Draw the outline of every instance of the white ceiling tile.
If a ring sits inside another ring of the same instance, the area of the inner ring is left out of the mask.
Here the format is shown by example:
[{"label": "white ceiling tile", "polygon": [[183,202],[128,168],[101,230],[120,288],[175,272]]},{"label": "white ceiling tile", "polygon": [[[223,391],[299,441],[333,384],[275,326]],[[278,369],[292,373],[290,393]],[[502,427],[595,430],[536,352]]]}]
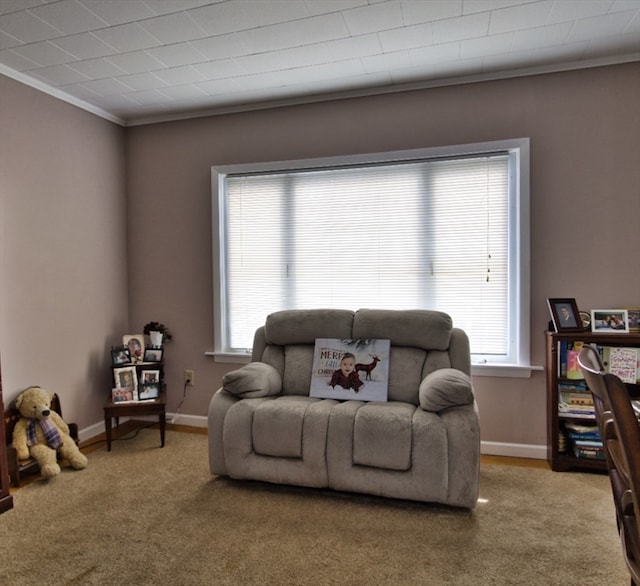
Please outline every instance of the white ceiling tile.
[{"label": "white ceiling tile", "polygon": [[13,49],[6,49],[0,52],[0,59],[2,64],[10,68],[20,72],[34,69],[38,67],[38,64],[25,56],[17,54]]},{"label": "white ceiling tile", "polygon": [[403,18],[401,6],[399,0],[394,0],[390,2],[377,4],[345,11],[343,16],[350,33],[354,35],[359,35],[382,30],[397,28],[403,26]]},{"label": "white ceiling tile", "polygon": [[431,22],[407,27],[394,29],[380,32],[378,36],[383,49],[386,52],[394,51],[431,45],[433,44],[433,27]]},{"label": "white ceiling tile", "polygon": [[[155,15],[160,15],[177,12],[185,10],[190,10],[211,3],[211,0],[144,0],[144,3],[153,11]],[[221,2],[226,0],[214,0],[214,2]]]},{"label": "white ceiling tile", "polygon": [[136,51],[128,53],[113,55],[106,59],[129,74],[138,73],[157,70],[163,68],[163,64],[156,59],[151,55],[145,51]]},{"label": "white ceiling tile", "polygon": [[148,90],[166,86],[168,84],[160,79],[152,73],[140,73],[136,74],[120,76],[118,79],[133,90],[138,91]]},{"label": "white ceiling tile", "polygon": [[386,53],[373,56],[363,57],[361,59],[364,69],[368,73],[388,71],[393,71],[405,68],[411,65],[411,59],[408,51],[397,51],[390,53]]},{"label": "white ceiling tile", "polygon": [[77,58],[59,48],[48,41],[40,42],[13,48],[12,50],[18,54],[28,58],[42,66],[49,66],[72,62],[77,60]]},{"label": "white ceiling tile", "polygon": [[234,59],[225,59],[193,65],[194,69],[201,73],[206,79],[210,80],[225,79],[245,75],[245,71],[240,67]]},{"label": "white ceiling tile", "polygon": [[237,2],[226,2],[214,4],[189,11],[189,16],[209,35],[218,35],[236,31],[249,30],[284,22],[303,19],[310,16],[307,4],[299,0],[253,0]]},{"label": "white ceiling tile", "polygon": [[194,84],[183,84],[185,85],[170,86],[163,88],[159,88],[158,91],[172,99],[185,99],[198,97],[200,98],[208,94]]},{"label": "white ceiling tile", "polygon": [[31,12],[37,17],[53,26],[57,29],[65,34],[71,34],[89,31],[105,27],[108,23],[97,16],[80,3],[75,0],[59,0],[61,1],[46,4],[32,9]]},{"label": "white ceiling tile", "polygon": [[432,0],[426,1],[402,0],[401,5],[403,16],[404,24],[409,25],[432,22],[433,21],[462,16],[463,14],[462,8],[463,4],[462,0]]},{"label": "white ceiling tile", "polygon": [[0,28],[0,50],[7,49],[12,47],[19,46],[22,44],[19,40],[3,31]]},{"label": "white ceiling tile", "polygon": [[164,44],[179,43],[190,39],[194,39],[205,37],[205,33],[200,26],[184,12],[153,18],[145,21],[140,24],[147,32]]},{"label": "white ceiling tile", "polygon": [[87,76],[84,75],[66,65],[59,65],[32,71],[31,75],[43,81],[57,85],[63,85],[76,83],[88,80]]},{"label": "white ceiling tile", "polygon": [[505,8],[530,3],[532,0],[463,0],[463,14],[471,14],[481,12],[488,12]]},{"label": "white ceiling tile", "polygon": [[147,52],[159,61],[168,67],[172,67],[203,62],[207,60],[206,56],[195,48],[191,43],[185,42],[147,49]]},{"label": "white ceiling tile", "polygon": [[628,11],[604,15],[597,18],[588,18],[577,20],[569,33],[568,41],[570,42],[619,34],[623,34],[631,19],[635,13]]},{"label": "white ceiling tile", "polygon": [[229,34],[208,38],[191,41],[191,45],[198,51],[211,60],[223,59],[252,53],[246,45],[244,39],[249,37],[242,37],[238,34]]},{"label": "white ceiling tile", "polygon": [[460,59],[470,59],[475,57],[479,57],[510,52],[512,48],[515,33],[511,32],[502,34],[460,41]]},{"label": "white ceiling tile", "polygon": [[11,13],[20,10],[24,10],[38,6],[43,4],[48,0],[2,0],[0,3],[0,15]]},{"label": "white ceiling tile", "polygon": [[530,50],[547,46],[555,46],[565,43],[571,28],[571,23],[559,23],[551,26],[540,27],[517,31],[515,35],[512,50],[517,52],[518,51]]},{"label": "white ceiling tile", "polygon": [[355,58],[370,55],[375,55],[383,52],[381,44],[377,34],[371,34],[334,40],[325,42],[324,45],[328,60],[332,61],[341,60],[346,56]]},{"label": "white ceiling tile", "polygon": [[0,29],[6,32],[23,43],[29,43],[41,41],[60,36],[61,32],[54,27],[38,18],[29,11],[21,11],[3,15],[0,21]]},{"label": "white ceiling tile", "polygon": [[120,94],[124,92],[131,91],[132,88],[123,83],[117,78],[110,78],[106,79],[99,79],[86,82],[83,83],[84,86],[94,92],[100,95],[105,96]]},{"label": "white ceiling tile", "polygon": [[144,2],[128,0],[79,0],[85,7],[109,25],[112,26],[153,17],[157,14],[148,7]]},{"label": "white ceiling tile", "polygon": [[275,71],[320,64],[328,61],[326,51],[322,45],[309,46],[257,54],[234,58],[234,60],[246,73],[253,74],[263,72]]},{"label": "white ceiling tile", "polygon": [[547,23],[551,11],[554,4],[553,0],[532,4],[526,4],[498,10],[492,11],[489,32],[492,34],[498,34],[523,29],[537,27],[541,26]]},{"label": "white ceiling tile", "polygon": [[445,20],[439,21],[433,23],[433,35],[435,44],[445,43],[472,38],[484,36],[488,34],[489,22],[490,17],[489,13],[482,13]]},{"label": "white ceiling tile", "polygon": [[69,64],[68,66],[80,72],[90,79],[101,79],[109,77],[116,77],[127,73],[110,61],[104,58],[98,58],[96,59],[90,59]]},{"label": "white ceiling tile", "polygon": [[159,46],[161,43],[136,23],[130,23],[116,26],[96,31],[93,33],[106,43],[115,48],[119,51],[124,52],[139,50]]},{"label": "white ceiling tile", "polygon": [[206,77],[192,66],[182,66],[158,71],[154,71],[154,75],[162,80],[168,85],[180,85],[198,82],[206,80]]},{"label": "white ceiling tile", "polygon": [[79,59],[90,59],[110,55],[116,52],[116,49],[107,44],[92,33],[82,33],[60,38],[49,41]]},{"label": "white ceiling tile", "polygon": [[309,14],[313,16],[323,14],[347,10],[367,5],[368,4],[367,0],[305,0]]},{"label": "white ceiling tile", "polygon": [[237,35],[250,53],[257,53],[282,49],[350,37],[349,32],[342,18],[337,14],[330,14],[310,18],[299,21],[285,23],[263,27],[254,30],[241,32]]},{"label": "white ceiling tile", "polygon": [[554,2],[547,24],[570,21],[598,15],[603,15],[607,13],[611,5],[611,2],[604,2],[601,0],[580,0],[580,2],[569,0],[563,0]]},{"label": "white ceiling tile", "polygon": [[411,58],[411,66],[416,67],[422,64],[436,64],[440,62],[452,62],[460,58],[460,42],[453,42],[451,43],[445,43],[428,47],[413,49],[409,50],[409,54]]}]

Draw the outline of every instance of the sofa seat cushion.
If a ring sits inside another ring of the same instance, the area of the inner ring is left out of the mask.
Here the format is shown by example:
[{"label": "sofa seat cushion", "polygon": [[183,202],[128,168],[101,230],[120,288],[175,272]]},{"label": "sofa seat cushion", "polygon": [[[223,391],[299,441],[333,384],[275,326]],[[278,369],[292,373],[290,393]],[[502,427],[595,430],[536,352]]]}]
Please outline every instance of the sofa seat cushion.
[{"label": "sofa seat cushion", "polygon": [[[221,436],[223,467],[229,477],[240,479],[250,479],[268,482],[305,486],[324,487],[328,485],[326,462],[326,446],[328,425],[330,413],[337,403],[333,400],[321,400],[299,396],[290,396],[238,399],[223,389],[215,394],[217,404],[227,407]],[[285,427],[281,430],[281,424],[286,417]],[[211,437],[219,437],[214,430]]]},{"label": "sofa seat cushion", "polygon": [[278,397],[272,401],[266,401],[258,405],[254,414],[252,428],[253,446],[256,453],[261,455],[294,458],[302,458],[303,424],[307,410],[312,403],[304,398],[296,396]]},{"label": "sofa seat cushion", "polygon": [[412,430],[412,420],[415,409],[414,405],[403,403],[389,403],[370,402],[362,406],[355,414],[354,431],[353,460],[355,464],[391,470],[408,470],[411,466]]}]

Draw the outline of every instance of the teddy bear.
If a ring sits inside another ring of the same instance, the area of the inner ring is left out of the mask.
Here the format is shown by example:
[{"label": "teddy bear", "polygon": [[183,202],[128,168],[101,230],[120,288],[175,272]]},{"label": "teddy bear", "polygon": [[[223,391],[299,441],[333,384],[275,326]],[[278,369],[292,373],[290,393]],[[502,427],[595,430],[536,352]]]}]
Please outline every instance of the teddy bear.
[{"label": "teddy bear", "polygon": [[58,454],[64,459],[75,469],[82,469],[86,467],[88,461],[85,455],[81,453],[75,442],[69,435],[69,428],[60,415],[51,409],[53,394],[39,387],[29,387],[16,398],[15,406],[22,415],[14,427],[13,436],[13,445],[17,451],[18,458],[22,460],[31,457],[38,462],[42,478],[51,478],[62,472],[58,463]]}]

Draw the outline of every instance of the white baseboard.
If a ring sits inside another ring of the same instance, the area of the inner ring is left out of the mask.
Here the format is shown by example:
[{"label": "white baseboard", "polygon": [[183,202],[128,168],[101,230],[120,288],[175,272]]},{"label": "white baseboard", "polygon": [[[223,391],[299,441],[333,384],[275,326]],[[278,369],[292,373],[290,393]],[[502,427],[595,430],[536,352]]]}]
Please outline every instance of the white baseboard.
[{"label": "white baseboard", "polygon": [[547,460],[547,445],[541,445],[521,444],[481,441],[481,453],[487,455],[527,458]]},{"label": "white baseboard", "polygon": [[[201,416],[187,415],[172,413],[166,413],[166,422],[174,424],[202,428],[208,428],[207,416]],[[105,425],[103,421],[91,425],[78,431],[79,441],[85,441],[93,438],[101,434],[105,433]],[[143,421],[158,421],[158,416],[142,416],[134,418]],[[121,417],[119,423],[123,423],[131,419],[131,417]]]}]

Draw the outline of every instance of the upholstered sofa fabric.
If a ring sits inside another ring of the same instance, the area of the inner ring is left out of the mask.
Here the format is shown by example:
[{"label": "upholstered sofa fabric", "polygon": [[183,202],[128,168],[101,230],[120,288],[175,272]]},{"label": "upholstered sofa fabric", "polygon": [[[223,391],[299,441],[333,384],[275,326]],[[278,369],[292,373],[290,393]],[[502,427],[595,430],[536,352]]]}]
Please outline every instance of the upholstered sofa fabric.
[{"label": "upholstered sofa fabric", "polygon": [[[227,374],[209,406],[209,460],[212,474],[278,483],[325,488],[473,508],[478,497],[480,442],[479,418],[470,377],[470,358],[468,338],[462,330],[454,328],[450,317],[442,312],[419,310],[343,310],[321,309],[280,311],[270,315],[255,334],[251,363]],[[389,360],[389,389],[387,402],[342,401],[309,397],[315,338],[362,339],[390,339],[391,345]]]}]

